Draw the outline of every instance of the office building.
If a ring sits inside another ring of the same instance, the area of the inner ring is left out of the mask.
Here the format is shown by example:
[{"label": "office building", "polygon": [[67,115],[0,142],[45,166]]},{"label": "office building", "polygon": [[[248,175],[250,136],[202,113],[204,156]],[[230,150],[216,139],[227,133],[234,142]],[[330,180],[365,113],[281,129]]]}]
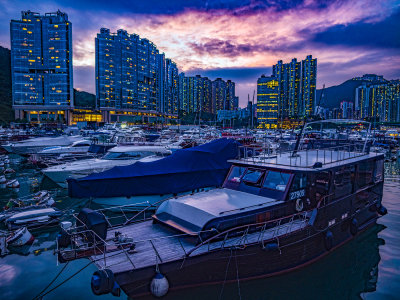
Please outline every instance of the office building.
[{"label": "office building", "polygon": [[60,11],[43,15],[29,11],[22,11],[20,20],[11,20],[10,26],[12,90],[13,107],[16,119],[26,119],[32,122],[52,121],[65,123],[70,121],[70,110],[74,107],[73,93],[72,48],[72,24],[68,20],[67,14]]}]

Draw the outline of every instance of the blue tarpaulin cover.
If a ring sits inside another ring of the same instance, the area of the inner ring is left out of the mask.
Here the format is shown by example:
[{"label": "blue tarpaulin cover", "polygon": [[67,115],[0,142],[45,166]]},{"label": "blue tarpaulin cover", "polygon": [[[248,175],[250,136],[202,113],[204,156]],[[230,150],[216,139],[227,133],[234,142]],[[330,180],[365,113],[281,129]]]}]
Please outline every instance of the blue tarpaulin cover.
[{"label": "blue tarpaulin cover", "polygon": [[69,196],[78,198],[87,197],[104,198],[109,197],[134,196],[162,194],[171,194],[189,191],[200,188],[206,187],[219,186],[222,184],[231,164],[226,160],[236,158],[238,154],[238,143],[231,139],[222,138],[193,148],[178,150],[170,156],[154,162],[137,162],[128,166],[118,166],[106,171],[92,174],[86,177],[78,179],[68,179],[68,186]]}]

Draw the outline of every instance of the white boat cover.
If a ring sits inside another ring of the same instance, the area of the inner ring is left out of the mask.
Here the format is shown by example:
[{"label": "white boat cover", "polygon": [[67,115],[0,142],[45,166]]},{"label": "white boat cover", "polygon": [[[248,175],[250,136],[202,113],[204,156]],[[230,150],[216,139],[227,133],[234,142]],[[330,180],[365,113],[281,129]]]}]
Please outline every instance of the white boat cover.
[{"label": "white boat cover", "polygon": [[174,199],[167,200],[160,205],[155,214],[155,218],[160,221],[168,224],[182,231],[189,233],[193,233],[201,231],[208,222],[213,219],[219,218],[268,207],[276,204],[283,203],[283,201],[234,190],[222,188],[202,192]]}]

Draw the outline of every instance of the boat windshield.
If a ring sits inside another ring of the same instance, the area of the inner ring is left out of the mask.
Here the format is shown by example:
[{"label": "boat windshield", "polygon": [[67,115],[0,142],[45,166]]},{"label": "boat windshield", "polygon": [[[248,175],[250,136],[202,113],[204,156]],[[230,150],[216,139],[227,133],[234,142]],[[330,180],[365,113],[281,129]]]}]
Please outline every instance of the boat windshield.
[{"label": "boat windshield", "polygon": [[103,159],[110,160],[119,160],[138,159],[136,160],[141,159],[148,156],[155,155],[155,153],[150,151],[131,151],[127,152],[108,152],[103,158]]}]

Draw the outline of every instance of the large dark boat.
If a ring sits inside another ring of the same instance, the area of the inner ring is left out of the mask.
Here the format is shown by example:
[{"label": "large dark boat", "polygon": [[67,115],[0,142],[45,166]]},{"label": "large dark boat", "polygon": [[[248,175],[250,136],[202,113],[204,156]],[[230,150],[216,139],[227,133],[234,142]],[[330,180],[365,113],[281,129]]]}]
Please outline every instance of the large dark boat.
[{"label": "large dark boat", "polygon": [[[178,289],[207,284],[223,284],[229,282],[259,278],[285,273],[309,264],[325,256],[374,224],[379,216],[385,214],[387,210],[381,205],[383,186],[383,154],[369,152],[366,141],[361,144],[353,143],[326,149],[310,149],[302,150],[298,143],[294,151],[272,155],[262,152],[258,155],[235,160],[221,188],[170,199],[162,202],[151,218],[138,221],[140,214],[126,218],[124,223],[116,226],[101,212],[86,210],[77,216],[77,226],[64,231],[59,242],[58,259],[63,262],[81,257],[89,257],[99,269],[92,277],[92,289],[95,294],[118,293],[120,287],[129,297],[152,293],[156,297],[165,295],[169,289]],[[242,153],[255,153],[246,149]]]}]

